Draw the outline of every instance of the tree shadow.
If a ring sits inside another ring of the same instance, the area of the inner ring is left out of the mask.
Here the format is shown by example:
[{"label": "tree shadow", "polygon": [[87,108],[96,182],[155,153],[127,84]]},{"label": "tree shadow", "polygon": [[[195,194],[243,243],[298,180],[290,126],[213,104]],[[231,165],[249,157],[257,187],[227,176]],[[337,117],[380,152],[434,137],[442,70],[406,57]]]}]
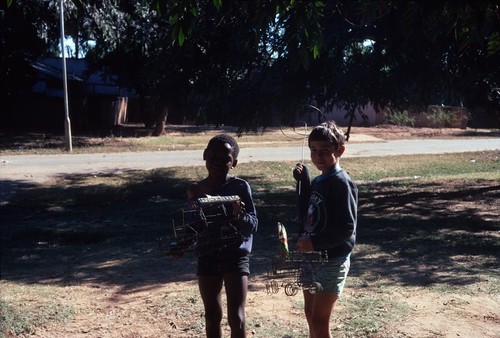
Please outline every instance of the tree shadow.
[{"label": "tree shadow", "polygon": [[454,133],[453,137],[462,137],[466,138],[473,137],[483,137],[487,138],[494,137],[499,137],[500,135],[500,131],[498,130],[483,130],[470,128],[472,129],[462,130],[460,132]]},{"label": "tree shadow", "polygon": [[[184,204],[185,189],[188,180],[173,177],[171,170],[160,170],[144,174],[131,171],[120,174],[80,175],[61,177],[57,185],[45,185],[7,181],[0,182],[2,187],[15,184],[17,193],[1,206],[1,279],[30,284],[48,284],[71,285],[86,283],[98,285],[120,285],[125,289],[145,288],[159,284],[192,279],[195,268],[195,260],[189,256],[175,261],[164,253],[171,228],[172,213]],[[125,180],[126,184],[104,184],[98,179],[106,175],[114,176],[118,180]]]},{"label": "tree shadow", "polygon": [[499,249],[500,245],[497,234],[500,229],[498,210],[500,194],[500,185],[494,181],[479,181],[474,184],[446,182],[416,183],[406,188],[396,187],[389,184],[371,184],[363,188],[370,193],[361,198],[358,242],[366,247],[354,253],[351,273],[356,276],[362,276],[368,283],[375,282],[381,277],[401,285],[418,285],[443,284],[458,286],[472,284],[482,279],[484,275],[498,270]]},{"label": "tree shadow", "polygon": [[[353,254],[350,275],[360,278],[367,286],[383,282],[404,286],[421,286],[436,285],[459,286],[470,285],[498,274],[500,246],[497,235],[500,228],[498,209],[500,194],[500,185],[495,181],[479,181],[472,185],[461,183],[444,182],[414,183],[408,185],[388,182],[372,184],[366,183],[360,186],[360,196],[357,240],[358,244]],[[271,269],[272,247],[276,255],[279,251],[279,244],[277,238],[276,221],[280,221],[287,225],[289,237],[289,245],[292,250],[297,236],[295,232],[297,221],[294,209],[285,207],[296,203],[292,194],[274,194],[267,192],[269,201],[276,201],[274,205],[261,206],[258,210],[265,212],[271,227],[265,227],[261,225],[255,241],[257,249],[252,261],[259,274],[266,275]],[[261,255],[260,250],[268,254]]]},{"label": "tree shadow", "polygon": [[[16,184],[16,194],[1,206],[1,279],[28,284],[119,286],[123,292],[161,287],[164,284],[195,280],[196,258],[190,253],[176,260],[163,253],[168,246],[172,215],[185,204],[185,189],[189,180],[176,177],[174,169],[159,169],[147,173],[131,171],[114,174],[60,176],[57,184],[44,185],[25,182],[1,181],[1,186]],[[390,182],[360,185],[360,197],[358,231],[358,247],[353,256],[351,275],[361,277],[366,283],[375,283],[382,278],[398,284],[415,286],[432,284],[465,285],[474,283],[484,271],[498,271],[499,245],[496,235],[499,229],[497,209],[500,191],[498,183],[484,181],[474,185],[451,186],[447,183],[414,184],[401,187]],[[255,236],[251,267],[253,275],[264,277],[271,268],[272,259],[279,249],[276,225],[278,221],[286,225],[290,236],[290,248],[294,247],[296,223],[295,198],[292,187],[276,188],[261,185],[255,177],[245,177],[253,186],[259,221],[259,230]],[[106,175],[113,180],[99,180]],[[472,259],[474,264],[464,263]]]}]

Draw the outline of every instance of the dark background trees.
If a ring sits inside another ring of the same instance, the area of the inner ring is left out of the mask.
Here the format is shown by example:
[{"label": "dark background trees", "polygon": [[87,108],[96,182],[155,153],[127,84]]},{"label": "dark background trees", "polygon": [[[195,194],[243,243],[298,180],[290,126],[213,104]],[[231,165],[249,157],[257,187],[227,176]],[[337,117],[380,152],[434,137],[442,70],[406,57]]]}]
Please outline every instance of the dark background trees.
[{"label": "dark background trees", "polygon": [[[133,0],[75,0],[66,2],[68,33],[76,43],[74,57],[84,50],[91,65],[117,75],[121,85],[135,88],[142,101],[149,99],[153,107],[149,113],[142,104],[144,123],[160,126],[166,118],[171,122],[193,121],[199,123],[225,124],[236,125],[243,131],[293,120],[297,107],[310,104],[327,109],[336,105],[353,112],[356,107],[371,102],[377,107],[391,106],[397,109],[421,109],[430,104],[438,104],[467,107],[473,114],[490,114],[498,124],[500,119],[498,96],[499,80],[500,18],[498,1],[287,1],[187,0],[183,1]],[[58,39],[57,0],[14,0],[8,8],[4,2],[1,14],[1,53],[2,95],[10,93],[13,86],[28,86],[31,74],[28,66],[35,57],[49,54],[58,55]],[[93,47],[87,41],[96,41]]]}]

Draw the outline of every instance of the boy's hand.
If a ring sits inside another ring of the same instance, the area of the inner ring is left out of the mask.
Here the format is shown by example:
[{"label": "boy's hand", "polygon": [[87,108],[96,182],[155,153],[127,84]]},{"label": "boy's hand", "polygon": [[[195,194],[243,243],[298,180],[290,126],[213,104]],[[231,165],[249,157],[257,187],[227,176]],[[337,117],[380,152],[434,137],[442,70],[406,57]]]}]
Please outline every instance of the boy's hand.
[{"label": "boy's hand", "polygon": [[296,246],[297,247],[297,251],[302,252],[310,252],[314,250],[313,245],[311,240],[309,236],[305,235],[298,238]]},{"label": "boy's hand", "polygon": [[194,202],[197,198],[202,197],[203,197],[206,195],[201,187],[198,183],[194,183],[190,185],[187,190],[188,199],[192,202]]},{"label": "boy's hand", "polygon": [[293,176],[296,181],[299,181],[301,178],[304,168],[303,164],[301,163],[297,163],[293,171]]},{"label": "boy's hand", "polygon": [[233,202],[233,215],[236,219],[238,221],[242,220],[246,212],[245,205],[242,201],[238,201],[240,202]]}]

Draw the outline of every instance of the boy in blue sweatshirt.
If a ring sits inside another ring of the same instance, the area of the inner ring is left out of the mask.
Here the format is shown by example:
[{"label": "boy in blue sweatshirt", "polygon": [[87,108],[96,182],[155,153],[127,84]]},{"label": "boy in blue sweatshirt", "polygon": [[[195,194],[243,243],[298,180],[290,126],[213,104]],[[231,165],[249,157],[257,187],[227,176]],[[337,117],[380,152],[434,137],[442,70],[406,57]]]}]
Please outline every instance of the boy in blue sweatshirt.
[{"label": "boy in blue sweatshirt", "polygon": [[329,324],[335,304],[342,292],[350,265],[350,256],[355,244],[356,236],[358,193],[357,187],[350,177],[340,166],[340,158],[345,150],[345,138],[343,133],[334,122],[330,121],[317,126],[310,133],[308,139],[311,161],[322,174],[310,181],[308,168],[299,162],[292,173],[297,182],[299,216],[301,221],[296,249],[301,252],[322,251],[328,253],[328,262],[318,267],[313,273],[313,281],[322,284],[322,291],[313,295],[307,290],[303,291],[304,299],[304,309],[309,328],[310,338],[321,338],[332,337]]},{"label": "boy in blue sweatshirt", "polygon": [[197,271],[199,288],[205,310],[206,334],[207,338],[219,338],[222,334],[221,329],[222,311],[221,296],[222,286],[225,286],[227,301],[228,321],[231,331],[231,337],[246,338],[245,315],[245,307],[248,283],[249,269],[249,259],[248,255],[252,249],[253,234],[257,231],[258,222],[250,185],[245,180],[229,175],[229,171],[236,166],[239,152],[239,147],[234,138],[226,134],[222,134],[212,137],[202,155],[209,175],[201,181],[190,184],[187,190],[189,200],[194,202],[199,198],[210,196],[239,196],[241,203],[233,203],[229,208],[233,216],[233,221],[242,239],[235,242],[226,243],[218,241],[220,245],[203,245],[204,249],[197,251],[198,261]]}]

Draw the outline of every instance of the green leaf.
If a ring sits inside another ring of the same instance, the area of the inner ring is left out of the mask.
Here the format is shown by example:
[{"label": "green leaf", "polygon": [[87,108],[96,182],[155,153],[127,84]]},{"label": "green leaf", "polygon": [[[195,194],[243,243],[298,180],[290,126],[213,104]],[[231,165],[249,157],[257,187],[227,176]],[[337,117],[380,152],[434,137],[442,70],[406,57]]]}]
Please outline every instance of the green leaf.
[{"label": "green leaf", "polygon": [[12,5],[13,1],[14,0],[7,0],[7,7],[10,7]]},{"label": "green leaf", "polygon": [[326,5],[324,1],[316,1],[315,4],[315,6],[319,8],[326,7]]},{"label": "green leaf", "polygon": [[317,59],[318,58],[320,53],[320,49],[318,44],[315,44],[313,47],[313,55],[314,59]]},{"label": "green leaf", "polygon": [[217,9],[218,11],[222,5],[222,0],[213,0],[213,3],[214,5]]},{"label": "green leaf", "polygon": [[169,23],[172,25],[176,25],[179,20],[179,14],[176,14],[172,15],[169,19]]},{"label": "green leaf", "polygon": [[182,46],[185,40],[185,35],[182,27],[180,27],[178,36],[178,40],[179,46]]},{"label": "green leaf", "polygon": [[495,54],[500,51],[500,33],[496,32],[494,32],[489,36],[487,44],[488,55],[490,56]]}]

